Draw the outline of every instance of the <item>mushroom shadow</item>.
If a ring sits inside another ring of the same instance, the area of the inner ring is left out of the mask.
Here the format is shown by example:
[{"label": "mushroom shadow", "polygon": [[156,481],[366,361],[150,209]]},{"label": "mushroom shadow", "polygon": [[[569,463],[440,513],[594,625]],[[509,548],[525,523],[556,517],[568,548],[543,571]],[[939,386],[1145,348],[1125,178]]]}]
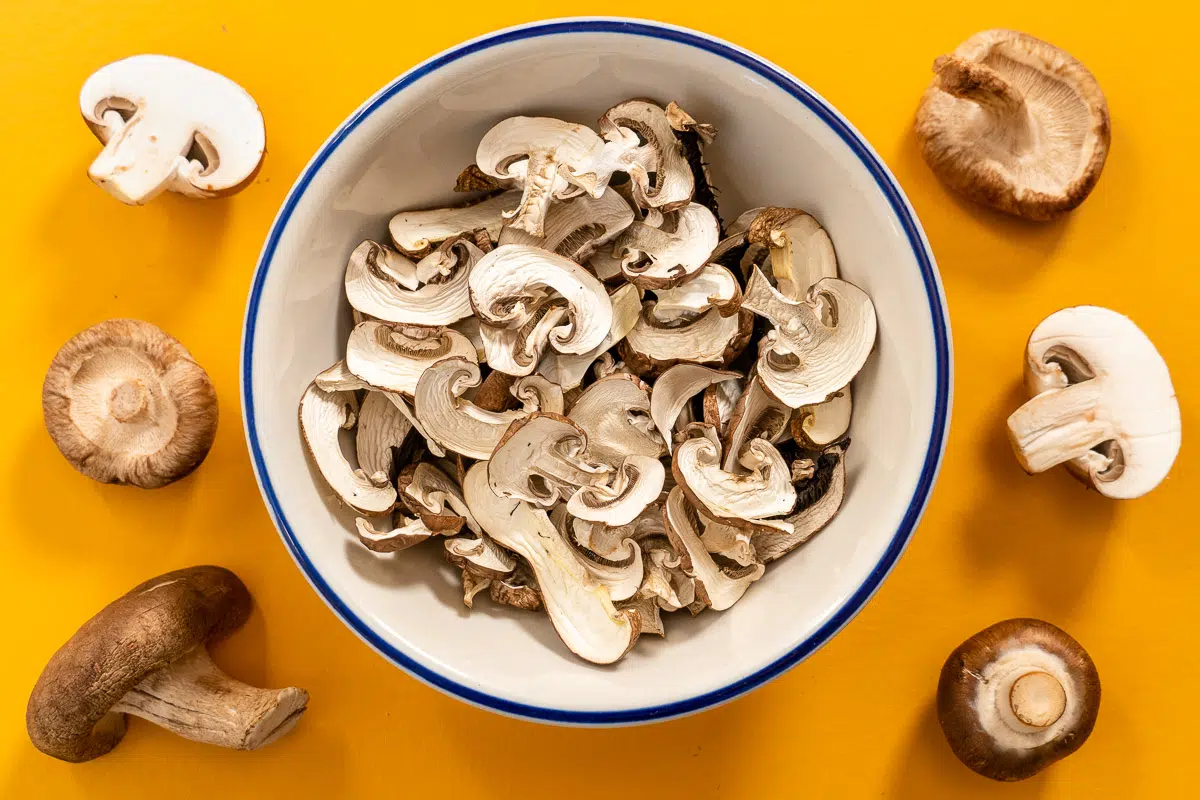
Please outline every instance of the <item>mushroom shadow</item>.
[{"label": "mushroom shadow", "polygon": [[978,463],[987,473],[989,490],[962,520],[961,537],[969,563],[984,574],[1002,570],[1008,578],[1025,584],[1036,599],[1042,616],[1066,616],[1075,608],[1091,580],[1110,531],[1114,528],[1117,511],[1116,501],[1106,498],[1071,477],[1063,466],[1035,476],[1026,475],[1017,463],[1007,437],[1006,417],[1028,399],[1020,381],[1014,381],[988,418],[991,422]]},{"label": "mushroom shadow", "polygon": [[1037,798],[1045,794],[1046,784],[1046,771],[1019,783],[1006,783],[994,781],[975,774],[955,757],[945,739],[937,718],[935,703],[932,695],[922,711],[902,753],[900,762],[893,771],[896,777],[893,784],[884,796],[898,800],[929,800],[933,798],[970,798],[974,800],[986,800],[990,798]]},{"label": "mushroom shadow", "polygon": [[[1007,215],[969,200],[944,185],[924,161],[916,135],[910,127],[897,151],[895,168],[898,174],[920,177],[923,192],[935,195],[937,207],[931,202],[920,219],[927,232],[942,271],[953,276],[963,275],[988,288],[1010,294],[1022,291],[1025,284],[1052,259],[1071,222],[1069,214],[1051,222],[1038,222]],[[974,228],[989,239],[965,235],[961,215],[945,210],[948,205],[968,216]]]},{"label": "mushroom shadow", "polygon": [[[142,207],[126,206],[105,193],[87,177],[90,158],[71,169],[37,229],[35,238],[41,243],[39,264],[41,303],[48,305],[70,297],[71,314],[48,313],[45,318],[51,327],[47,334],[63,341],[75,333],[81,319],[96,322],[107,317],[124,316],[140,317],[160,325],[169,332],[177,312],[191,303],[193,296],[204,296],[197,288],[213,273],[214,261],[226,232],[231,211],[231,198],[193,199],[167,192]],[[70,223],[85,218],[94,229],[108,231],[108,241],[70,244]],[[120,301],[133,295],[135,306]]]}]

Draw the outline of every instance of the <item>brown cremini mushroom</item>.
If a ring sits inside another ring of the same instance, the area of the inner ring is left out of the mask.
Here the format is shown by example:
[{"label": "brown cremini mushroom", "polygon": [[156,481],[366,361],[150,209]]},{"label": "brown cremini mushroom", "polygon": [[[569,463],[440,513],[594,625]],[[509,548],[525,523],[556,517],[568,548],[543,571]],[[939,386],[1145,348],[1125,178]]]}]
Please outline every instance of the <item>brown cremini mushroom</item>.
[{"label": "brown cremini mushroom", "polygon": [[1081,645],[1056,626],[1036,619],[1013,619],[995,624],[971,637],[951,653],[940,674],[937,698],[938,719],[954,754],[973,771],[994,780],[1013,781],[1028,778],[1080,748],[1092,731],[1099,712],[1101,686],[1095,665]]},{"label": "brown cremini mushroom", "polygon": [[207,655],[206,644],[229,635],[244,625],[253,605],[248,589],[232,572],[212,565],[173,571],[144,582],[100,611],[52,656],[31,693],[25,720],[31,741],[42,752],[68,762],[84,762],[106,754],[119,743],[126,730],[126,714],[134,714],[193,741],[246,750],[262,747],[289,733],[305,710],[309,694],[300,688],[258,689],[235,680],[216,667]]},{"label": "brown cremini mushroom", "polygon": [[972,36],[949,55],[938,58],[934,65],[935,79],[923,97],[914,126],[926,161],[944,183],[971,199],[1010,214],[1037,220],[1051,219],[1079,206],[1094,188],[1104,166],[1110,142],[1110,121],[1105,97],[1093,75],[1076,59],[1050,44],[1023,33],[1006,30],[988,30]]},{"label": "brown cremini mushroom", "polygon": [[45,426],[61,452],[76,469],[96,481],[156,489],[188,475],[203,461],[214,441],[218,418],[217,396],[208,376],[182,344],[152,324],[136,320],[116,319],[103,322],[76,335],[61,348],[50,365],[43,385],[42,402]]}]

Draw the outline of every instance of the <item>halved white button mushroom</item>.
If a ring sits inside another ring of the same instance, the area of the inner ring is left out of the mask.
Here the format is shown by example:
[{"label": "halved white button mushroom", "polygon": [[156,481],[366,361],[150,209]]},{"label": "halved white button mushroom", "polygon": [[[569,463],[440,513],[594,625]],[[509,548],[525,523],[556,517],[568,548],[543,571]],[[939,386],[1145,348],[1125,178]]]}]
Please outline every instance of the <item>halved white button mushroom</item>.
[{"label": "halved white button mushroom", "polygon": [[482,331],[489,364],[494,368],[517,375],[526,375],[534,371],[546,342],[558,352],[580,354],[590,351],[602,342],[612,327],[612,306],[602,283],[584,269],[570,260],[547,251],[525,245],[504,245],[485,255],[471,270],[469,281],[471,303],[483,323]]},{"label": "halved white button mushroom", "polygon": [[447,358],[474,359],[476,349],[466,337],[450,329],[404,326],[368,321],[355,326],[348,340],[346,351],[346,363],[349,371],[375,388],[414,395],[419,378],[432,365]]},{"label": "halved white button mushroom", "polygon": [[[364,241],[353,252],[349,260],[345,277],[345,289],[348,301],[354,309],[375,318],[391,322],[428,326],[447,325],[472,316],[468,286],[468,275],[483,253],[471,243],[461,239],[446,241],[416,265],[400,270],[395,264],[406,258],[372,241]],[[418,271],[438,273],[439,277],[414,289],[407,288],[407,272],[418,275]]]},{"label": "halved white button mushroom", "polygon": [[692,203],[679,210],[664,215],[662,226],[655,227],[643,222],[633,222],[617,240],[613,252],[622,258],[622,271],[629,281],[642,288],[651,289],[677,286],[702,269],[719,243],[719,226],[713,213],[700,204]]},{"label": "halved white button mushroom", "polygon": [[440,243],[479,230],[485,230],[493,243],[497,239],[505,220],[503,214],[516,208],[520,199],[519,192],[506,192],[499,195],[460,207],[398,212],[389,222],[389,232],[394,245],[409,256],[422,256]]},{"label": "halved white button mushroom", "polygon": [[665,453],[667,447],[661,427],[657,429],[652,421],[652,401],[649,387],[635,376],[615,374],[596,381],[587,388],[572,405],[569,417],[586,433],[588,445],[587,456],[616,467],[626,456],[637,455],[657,458]]},{"label": "halved white button mushroom", "polygon": [[479,462],[468,471],[463,487],[467,504],[484,530],[500,544],[522,557],[532,568],[547,612],[556,631],[571,651],[591,662],[603,664],[615,662],[624,656],[634,644],[639,632],[637,616],[615,609],[608,589],[590,575],[545,512],[520,501],[498,497],[489,486],[488,464]]},{"label": "halved white button mushroom", "polygon": [[745,593],[751,584],[759,579],[766,571],[762,563],[755,563],[738,570],[734,575],[717,565],[702,542],[696,529],[695,512],[689,505],[683,489],[678,486],[671,490],[664,508],[664,515],[666,530],[683,563],[683,568],[695,578],[697,599],[717,611],[723,611],[733,606]]},{"label": "halved white button mushroom", "polygon": [[306,390],[301,401],[300,410],[301,432],[316,465],[328,484],[347,505],[363,514],[380,515],[389,512],[396,504],[397,494],[389,479],[380,481],[378,475],[367,475],[363,470],[354,468],[345,458],[339,440],[339,430],[352,428],[357,420],[358,404],[354,392],[324,392],[313,383]]},{"label": "halved white button mushroom", "polygon": [[424,427],[425,435],[443,446],[470,458],[485,459],[490,457],[512,422],[524,416],[528,412],[519,410],[496,412],[486,411],[463,397],[467,390],[480,385],[481,381],[479,366],[464,358],[450,358],[439,362],[426,369],[418,381],[415,394],[415,407]]},{"label": "halved white button mushroom", "polygon": [[1020,464],[1031,475],[1065,463],[1075,475],[1106,496],[1121,499],[1137,498],[1155,488],[1169,473],[1182,443],[1180,411],[1168,368],[1151,341],[1130,319],[1116,312],[1099,307],[1084,306],[1065,309],[1049,316],[1032,332],[1026,349],[1025,384],[1032,398],[1008,419],[1009,437]]},{"label": "halved white button mushroom", "polygon": [[[773,325],[773,338],[758,360],[759,376],[767,390],[792,408],[824,401],[848,384],[862,367],[874,346],[877,323],[874,307],[866,293],[852,284],[836,279],[822,279],[810,289],[807,300],[798,302],[785,297],[772,287],[759,269],[755,267],[744,295],[742,307],[768,319]],[[827,325],[822,312],[823,304],[831,321]]]},{"label": "halved white button mushroom", "polygon": [[205,458],[214,442],[218,419],[217,395],[207,374],[181,343],[152,324],[135,320],[116,319],[102,322],[76,335],[58,351],[46,374],[42,390],[42,408],[46,429],[65,458],[79,471],[96,481],[159,488],[190,474]]},{"label": "halved white button mushroom", "polygon": [[85,121],[106,147],[89,168],[89,177],[121,202],[134,205],[147,202],[166,189],[194,197],[212,197],[237,192],[251,181],[259,169],[265,152],[265,128],[262,115],[253,98],[240,86],[221,75],[180,59],[158,55],[138,55],[106,65],[89,77],[80,92],[80,108]]}]

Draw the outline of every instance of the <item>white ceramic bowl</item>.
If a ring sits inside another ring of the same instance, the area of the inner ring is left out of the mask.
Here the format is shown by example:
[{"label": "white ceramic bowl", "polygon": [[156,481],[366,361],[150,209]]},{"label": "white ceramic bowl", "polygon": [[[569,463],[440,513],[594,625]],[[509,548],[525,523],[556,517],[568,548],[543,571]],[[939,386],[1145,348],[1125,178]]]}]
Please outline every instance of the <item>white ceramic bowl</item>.
[{"label": "white ceramic bowl", "polygon": [[[350,116],[318,151],[289,194],[267,239],[249,297],[243,348],[243,400],[247,437],[264,499],[289,551],[317,591],[350,628],[394,664],[443,691],[482,707],[531,719],[574,724],[618,724],[670,718],[722,703],[763,684],[817,650],[856,614],[892,569],[918,523],[938,470],[951,408],[951,356],[944,298],[929,245],[903,193],[873,150],[838,112],[795,78],[742,49],[685,29],[631,20],[577,19],[546,22],[495,33],[448,50],[396,79]],[[338,508],[304,454],[297,423],[297,401],[314,375],[341,357],[351,320],[342,289],[347,256],[361,239],[385,237],[387,219],[395,210],[454,202],[451,186],[489,126],[512,114],[551,115],[592,124],[603,110],[622,99],[641,96],[674,101],[721,132],[709,152],[725,218],[763,203],[806,208],[824,224],[836,245],[843,276],[870,292],[879,316],[877,349],[856,383],[848,494],[843,510],[821,535],[771,568],[732,611],[668,617],[669,639],[644,636],[627,658],[614,667],[592,667],[569,654],[544,616],[497,607],[485,600],[470,613],[463,607],[457,576],[434,546],[379,559],[352,539],[353,516]]]}]

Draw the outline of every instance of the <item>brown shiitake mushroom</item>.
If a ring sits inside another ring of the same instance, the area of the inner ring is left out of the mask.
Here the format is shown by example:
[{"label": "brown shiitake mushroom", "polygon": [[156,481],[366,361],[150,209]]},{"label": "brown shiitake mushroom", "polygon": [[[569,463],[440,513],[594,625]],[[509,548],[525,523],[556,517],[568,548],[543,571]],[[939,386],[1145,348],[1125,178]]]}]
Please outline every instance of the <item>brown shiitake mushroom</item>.
[{"label": "brown shiitake mushroom", "polygon": [[159,488],[188,475],[203,461],[214,441],[218,417],[217,396],[207,374],[180,342],[148,322],[115,318],[96,325],[76,335],[61,348],[50,365],[42,389],[42,403],[45,426],[61,452],[76,469],[96,481]]},{"label": "brown shiitake mushroom", "polygon": [[1079,61],[1053,45],[1023,33],[1006,30],[990,30],[973,35],[949,55],[938,58],[934,65],[935,78],[919,105],[915,127],[925,160],[942,181],[968,198],[1010,214],[1036,220],[1049,220],[1079,206],[1095,187],[1104,165],[1110,142],[1110,122],[1106,100],[1095,78]]},{"label": "brown shiitake mushroom", "polygon": [[966,766],[986,777],[1004,782],[1026,779],[1080,748],[1092,731],[1099,712],[1101,687],[1096,667],[1083,647],[1065,632],[1051,624],[1036,619],[1013,619],[997,623],[971,637],[952,652],[942,668],[938,686],[937,707],[939,721],[953,752]]}]

